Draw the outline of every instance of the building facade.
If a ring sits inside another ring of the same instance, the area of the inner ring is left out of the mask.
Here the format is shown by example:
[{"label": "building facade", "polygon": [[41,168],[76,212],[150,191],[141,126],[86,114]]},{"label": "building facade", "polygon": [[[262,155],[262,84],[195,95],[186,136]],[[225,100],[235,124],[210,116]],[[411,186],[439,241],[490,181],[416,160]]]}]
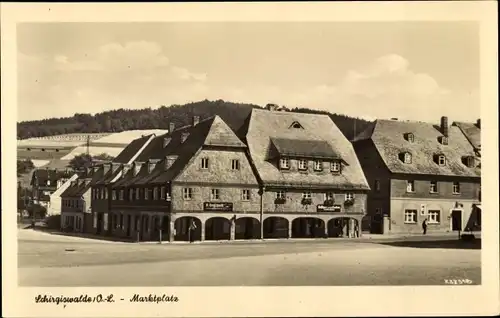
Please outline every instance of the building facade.
[{"label": "building facade", "polygon": [[365,229],[375,233],[422,233],[422,222],[426,219],[429,232],[447,232],[455,230],[480,230],[480,219],[475,211],[475,206],[480,204],[480,158],[476,150],[457,125],[448,125],[448,117],[442,117],[439,126],[428,123],[392,120],[377,120],[374,125],[359,135],[353,143],[367,179],[372,190],[368,195],[367,216],[362,224]]},{"label": "building facade", "polygon": [[32,195],[34,204],[38,204],[45,207],[45,208],[49,209],[51,205],[51,195],[65,183],[69,179],[73,176],[73,172],[69,170],[45,169],[37,169],[33,172],[32,177],[30,184],[32,188]]}]

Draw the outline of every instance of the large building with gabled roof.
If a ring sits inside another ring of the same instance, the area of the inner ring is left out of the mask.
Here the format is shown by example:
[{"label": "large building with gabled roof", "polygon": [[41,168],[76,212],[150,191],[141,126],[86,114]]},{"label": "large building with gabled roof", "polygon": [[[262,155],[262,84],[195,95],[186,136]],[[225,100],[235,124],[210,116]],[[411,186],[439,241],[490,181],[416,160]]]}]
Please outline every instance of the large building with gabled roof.
[{"label": "large building with gabled roof", "polygon": [[[353,143],[367,179],[372,189],[368,197],[368,217],[364,225],[374,233],[415,233],[422,232],[422,221],[427,220],[429,232],[446,232],[454,230],[480,229],[480,219],[474,207],[480,202],[481,168],[477,148],[471,140],[480,140],[480,130],[466,128],[460,124],[449,125],[447,117],[443,116],[439,124],[409,121],[389,120],[378,120],[369,128],[356,137]],[[474,130],[474,138],[469,138],[465,132]]]}]

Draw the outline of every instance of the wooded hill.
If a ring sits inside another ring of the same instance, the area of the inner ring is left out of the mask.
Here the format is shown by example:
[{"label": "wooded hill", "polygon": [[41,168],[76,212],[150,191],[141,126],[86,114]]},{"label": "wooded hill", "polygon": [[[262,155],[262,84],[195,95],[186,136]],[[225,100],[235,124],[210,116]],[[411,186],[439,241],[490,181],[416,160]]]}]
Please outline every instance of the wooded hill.
[{"label": "wooded hill", "polygon": [[[107,111],[93,115],[87,114],[76,114],[72,117],[47,119],[41,120],[20,122],[17,126],[17,139],[22,139],[74,133],[93,133],[118,132],[127,130],[150,129],[168,129],[169,123],[174,122],[177,128],[191,123],[192,116],[196,115],[203,119],[217,114],[234,129],[238,129],[253,108],[263,108],[258,105],[228,102],[221,100],[213,101],[205,100],[198,102],[190,103],[183,105],[162,106],[156,109],[147,108],[138,110],[122,109]],[[295,108],[286,111],[328,114],[347,138],[352,139],[355,132],[359,133],[368,127],[372,122],[343,115],[304,108]]]}]

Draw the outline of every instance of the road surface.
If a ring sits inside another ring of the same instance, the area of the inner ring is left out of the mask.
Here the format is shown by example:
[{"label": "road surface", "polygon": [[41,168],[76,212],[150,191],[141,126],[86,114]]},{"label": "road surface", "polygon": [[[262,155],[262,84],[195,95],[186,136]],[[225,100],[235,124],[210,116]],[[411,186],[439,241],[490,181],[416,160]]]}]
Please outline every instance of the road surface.
[{"label": "road surface", "polygon": [[229,244],[143,244],[108,242],[38,233],[31,230],[20,230],[18,242],[18,279],[21,286],[168,286],[344,286],[367,285],[442,285],[447,280],[457,279],[479,284],[481,279],[480,258],[481,250],[476,246],[457,246],[456,240],[437,242],[427,237],[424,242],[413,242],[406,240],[348,240],[340,239],[308,241],[240,242]]}]

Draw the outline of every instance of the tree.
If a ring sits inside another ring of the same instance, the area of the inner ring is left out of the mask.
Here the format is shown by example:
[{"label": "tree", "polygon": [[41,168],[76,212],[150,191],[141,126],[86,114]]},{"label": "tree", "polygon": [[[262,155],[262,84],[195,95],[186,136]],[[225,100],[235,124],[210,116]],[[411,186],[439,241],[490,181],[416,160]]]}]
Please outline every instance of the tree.
[{"label": "tree", "polygon": [[35,168],[35,167],[33,163],[30,159],[26,159],[24,160],[17,160],[17,176],[19,177],[23,174],[29,173],[29,172]]},{"label": "tree", "polygon": [[71,159],[68,165],[74,170],[77,171],[91,166],[93,157],[87,154],[80,154]]},{"label": "tree", "polygon": [[33,218],[45,218],[45,217],[47,213],[47,209],[43,206],[39,204],[33,204],[27,207],[27,212],[28,212],[30,217]]},{"label": "tree", "polygon": [[114,157],[109,155],[105,153],[104,153],[94,156],[93,157],[94,160],[105,161],[111,161],[115,158]]}]

